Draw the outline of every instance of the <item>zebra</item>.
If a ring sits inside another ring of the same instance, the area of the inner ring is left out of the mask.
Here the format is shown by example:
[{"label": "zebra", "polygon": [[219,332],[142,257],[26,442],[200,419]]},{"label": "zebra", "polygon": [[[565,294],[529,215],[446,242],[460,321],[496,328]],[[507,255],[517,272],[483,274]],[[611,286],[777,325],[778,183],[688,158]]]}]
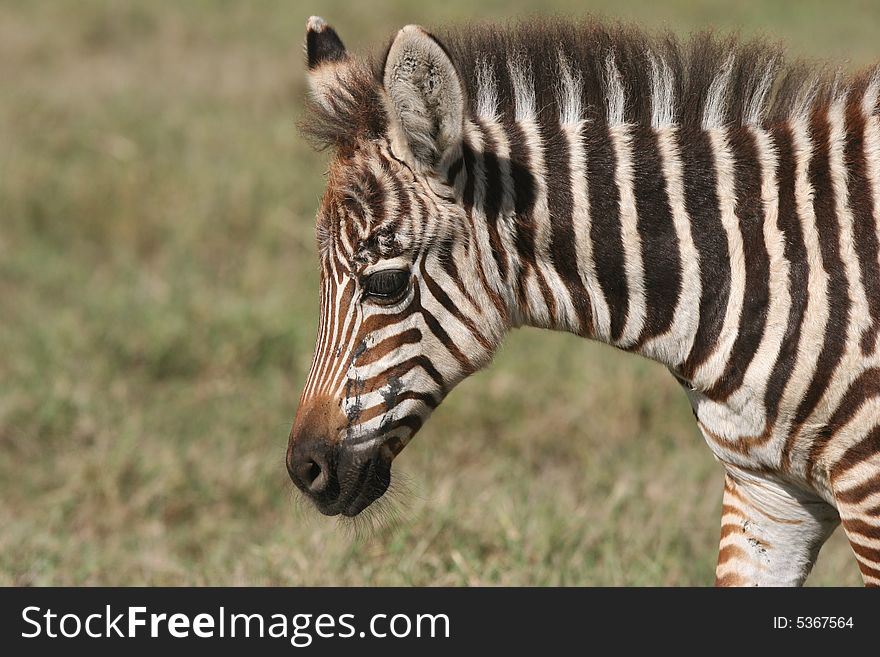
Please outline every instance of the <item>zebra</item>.
[{"label": "zebra", "polygon": [[320,313],[315,352],[289,437],[286,462],[291,481],[326,515],[355,516],[384,494],[391,480],[391,463],[455,384],[487,365],[507,331],[525,325],[565,331],[656,360],[669,368],[690,401],[698,427],[725,473],[716,586],[802,585],[827,537],[842,523],[866,586],[880,583],[880,66],[850,75],[818,64],[786,63],[780,46],[701,32],[687,40],[591,19],[461,28],[434,33],[412,24],[399,30],[381,56],[352,56],[326,21],[312,16],[305,31],[309,90],[302,130],[315,146],[333,151],[315,226],[320,264]]}]

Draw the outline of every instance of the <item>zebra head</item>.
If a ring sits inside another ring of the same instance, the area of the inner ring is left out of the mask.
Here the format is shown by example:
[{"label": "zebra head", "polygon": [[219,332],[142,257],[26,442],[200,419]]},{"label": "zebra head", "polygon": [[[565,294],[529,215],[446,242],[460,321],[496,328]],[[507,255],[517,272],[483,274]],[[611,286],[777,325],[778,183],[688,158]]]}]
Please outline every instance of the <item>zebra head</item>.
[{"label": "zebra head", "polygon": [[465,122],[464,89],[453,63],[437,40],[417,26],[401,29],[381,62],[369,63],[350,58],[335,31],[320,19],[311,18],[306,36],[313,123],[305,130],[334,151],[325,192],[317,214],[317,234],[321,269],[319,326],[314,357],[289,438],[287,465],[291,479],[325,515],[355,516],[385,492],[391,480],[391,462],[456,383],[488,363],[507,325],[507,308],[470,248],[469,218],[449,179],[456,166],[461,167]]}]

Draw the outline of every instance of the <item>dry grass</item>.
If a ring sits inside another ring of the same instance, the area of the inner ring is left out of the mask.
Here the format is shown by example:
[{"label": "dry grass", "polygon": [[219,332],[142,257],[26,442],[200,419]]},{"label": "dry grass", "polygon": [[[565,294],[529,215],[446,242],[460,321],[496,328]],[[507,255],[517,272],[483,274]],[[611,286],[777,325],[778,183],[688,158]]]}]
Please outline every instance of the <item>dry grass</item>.
[{"label": "dry grass", "polygon": [[[282,465],[286,436],[313,346],[317,298],[313,214],[321,188],[325,157],[309,151],[294,128],[302,97],[301,30],[310,12],[333,19],[354,47],[378,43],[404,22],[434,23],[524,12],[527,2],[357,3],[317,2],[301,7],[285,2],[211,3],[9,2],[0,5],[0,396],[0,584],[705,584],[712,581],[722,477],[693,425],[688,405],[667,373],[650,363],[566,336],[524,331],[510,337],[492,368],[461,385],[399,460],[396,476],[407,481],[372,527],[339,525],[298,506]],[[659,7],[600,2],[593,7],[655,26],[663,19],[680,31],[709,23],[779,34],[801,51],[822,55],[847,53],[859,62],[875,52],[880,9],[860,3],[799,3],[795,13],[779,3],[678,2]],[[857,569],[839,533],[824,551],[811,583],[859,583]],[[573,1],[540,3],[544,10],[581,7]]]}]

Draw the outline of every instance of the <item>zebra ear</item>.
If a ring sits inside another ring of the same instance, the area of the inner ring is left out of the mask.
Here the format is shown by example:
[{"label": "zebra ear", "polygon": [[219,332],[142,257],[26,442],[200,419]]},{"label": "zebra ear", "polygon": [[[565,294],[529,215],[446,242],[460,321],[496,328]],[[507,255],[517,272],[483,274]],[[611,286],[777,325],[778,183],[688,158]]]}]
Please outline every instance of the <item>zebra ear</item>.
[{"label": "zebra ear", "polygon": [[312,16],[307,20],[306,45],[307,65],[310,72],[314,72],[325,63],[340,61],[347,57],[346,49],[335,30],[320,17]]},{"label": "zebra ear", "polygon": [[394,150],[408,163],[420,169],[439,169],[450,154],[456,152],[462,141],[464,114],[464,92],[460,77],[450,57],[437,39],[418,26],[408,25],[399,31],[388,50],[384,64],[382,78],[389,118],[389,132]]},{"label": "zebra ear", "polygon": [[319,103],[326,104],[327,97],[331,95],[333,89],[340,84],[340,80],[348,61],[348,55],[342,42],[335,30],[320,17],[313,16],[308,19],[306,30],[306,55],[309,85],[313,96]]}]

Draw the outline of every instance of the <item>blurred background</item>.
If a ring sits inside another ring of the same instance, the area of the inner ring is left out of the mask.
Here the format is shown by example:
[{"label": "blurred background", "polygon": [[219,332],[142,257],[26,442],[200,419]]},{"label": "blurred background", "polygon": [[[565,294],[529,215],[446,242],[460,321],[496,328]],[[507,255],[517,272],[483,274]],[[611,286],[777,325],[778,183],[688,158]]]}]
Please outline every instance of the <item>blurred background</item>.
[{"label": "blurred background", "polygon": [[[601,15],[684,32],[709,25],[782,39],[793,54],[867,64],[879,55],[880,4],[869,0],[672,2],[466,0],[373,2],[327,1],[171,2],[82,0],[75,2],[0,2],[0,584],[541,585],[704,585],[713,582],[723,475],[695,428],[687,402],[668,373],[658,365],[565,335],[523,329],[509,336],[492,367],[460,385],[396,462],[394,475],[407,481],[396,502],[397,520],[363,533],[317,515],[298,503],[283,464],[288,432],[314,346],[318,300],[314,218],[328,155],[312,152],[296,130],[305,87],[302,43],[306,18],[319,13],[335,26],[351,51],[379,49],[400,26],[526,17],[533,12]],[[810,584],[860,584],[855,561],[839,531],[821,553]]]}]

